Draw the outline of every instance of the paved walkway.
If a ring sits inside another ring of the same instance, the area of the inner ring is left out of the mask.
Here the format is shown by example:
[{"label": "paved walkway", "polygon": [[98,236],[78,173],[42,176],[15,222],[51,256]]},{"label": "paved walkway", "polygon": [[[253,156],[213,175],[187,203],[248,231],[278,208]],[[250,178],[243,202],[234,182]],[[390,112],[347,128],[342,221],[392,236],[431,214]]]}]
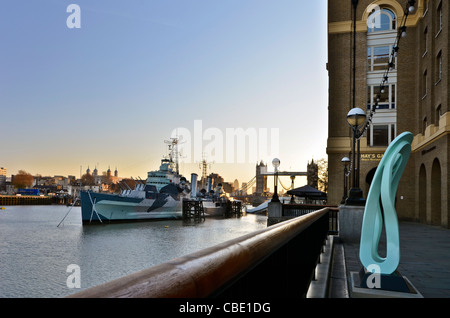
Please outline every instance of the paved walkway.
[{"label": "paved walkway", "polygon": [[[399,228],[400,234],[400,246],[401,256],[398,271],[404,276],[406,276],[425,298],[450,298],[450,230],[438,227],[415,223],[405,222],[400,222]],[[333,265],[331,276],[330,298],[341,298],[350,296],[348,291],[350,272],[359,272],[362,266],[359,260],[359,243],[348,243],[336,241]],[[379,254],[383,256],[382,251],[382,247]],[[381,240],[380,247],[384,243]]]}]

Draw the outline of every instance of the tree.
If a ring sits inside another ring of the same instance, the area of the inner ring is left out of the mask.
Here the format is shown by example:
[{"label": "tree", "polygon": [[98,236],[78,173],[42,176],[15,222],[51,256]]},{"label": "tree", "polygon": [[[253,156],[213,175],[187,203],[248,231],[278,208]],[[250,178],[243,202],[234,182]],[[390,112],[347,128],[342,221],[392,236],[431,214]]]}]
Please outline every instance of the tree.
[{"label": "tree", "polygon": [[328,163],[326,159],[322,158],[317,162],[318,166],[318,179],[319,177],[318,184],[318,189],[322,191],[327,193],[328,187]]},{"label": "tree", "polygon": [[23,170],[19,170],[18,172],[19,173],[15,175],[12,181],[12,183],[14,186],[14,187],[18,189],[23,188],[28,188],[32,186],[33,182],[33,176],[29,173]]},{"label": "tree", "polygon": [[83,176],[82,174],[81,181],[83,185],[93,185],[95,184],[95,180],[93,176],[90,174],[84,174]]}]

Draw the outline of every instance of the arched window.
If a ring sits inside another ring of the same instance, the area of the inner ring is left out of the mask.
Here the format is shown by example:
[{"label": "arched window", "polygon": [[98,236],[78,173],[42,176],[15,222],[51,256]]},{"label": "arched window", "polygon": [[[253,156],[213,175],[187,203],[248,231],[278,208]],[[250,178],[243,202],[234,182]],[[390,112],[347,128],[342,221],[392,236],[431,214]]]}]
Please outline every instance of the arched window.
[{"label": "arched window", "polygon": [[396,30],[397,26],[396,16],[391,10],[384,8],[378,8],[371,13],[368,19],[368,33],[386,31],[391,31]]}]

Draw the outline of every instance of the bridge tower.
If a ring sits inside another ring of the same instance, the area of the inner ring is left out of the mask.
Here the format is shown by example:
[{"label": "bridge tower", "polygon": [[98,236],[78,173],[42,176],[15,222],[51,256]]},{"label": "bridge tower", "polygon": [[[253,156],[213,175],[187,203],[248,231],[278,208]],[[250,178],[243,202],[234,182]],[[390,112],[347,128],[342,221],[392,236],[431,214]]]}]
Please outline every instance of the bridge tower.
[{"label": "bridge tower", "polygon": [[307,184],[312,187],[316,189],[318,189],[318,165],[312,158],[311,162],[308,162],[307,169]]},{"label": "bridge tower", "polygon": [[267,173],[267,164],[264,164],[263,160],[260,163],[256,165],[256,195],[261,195],[266,192],[267,192],[267,175],[263,175]]}]

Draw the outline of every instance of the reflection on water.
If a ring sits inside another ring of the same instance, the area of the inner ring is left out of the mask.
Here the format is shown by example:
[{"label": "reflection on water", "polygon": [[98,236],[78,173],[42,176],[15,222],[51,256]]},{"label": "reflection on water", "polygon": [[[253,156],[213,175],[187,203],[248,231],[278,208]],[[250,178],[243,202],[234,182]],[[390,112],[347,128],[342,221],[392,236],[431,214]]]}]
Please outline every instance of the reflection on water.
[{"label": "reflection on water", "polygon": [[263,216],[250,215],[237,219],[221,219],[207,218],[205,222],[185,224],[181,221],[160,221],[82,226],[80,207],[74,207],[62,224],[57,227],[69,209],[64,206],[9,206],[0,211],[0,297],[61,297],[81,291],[69,289],[65,284],[70,273],[66,272],[67,266],[71,264],[79,264],[81,272],[81,290],[85,289],[170,260],[229,240],[266,227],[267,218]]}]

